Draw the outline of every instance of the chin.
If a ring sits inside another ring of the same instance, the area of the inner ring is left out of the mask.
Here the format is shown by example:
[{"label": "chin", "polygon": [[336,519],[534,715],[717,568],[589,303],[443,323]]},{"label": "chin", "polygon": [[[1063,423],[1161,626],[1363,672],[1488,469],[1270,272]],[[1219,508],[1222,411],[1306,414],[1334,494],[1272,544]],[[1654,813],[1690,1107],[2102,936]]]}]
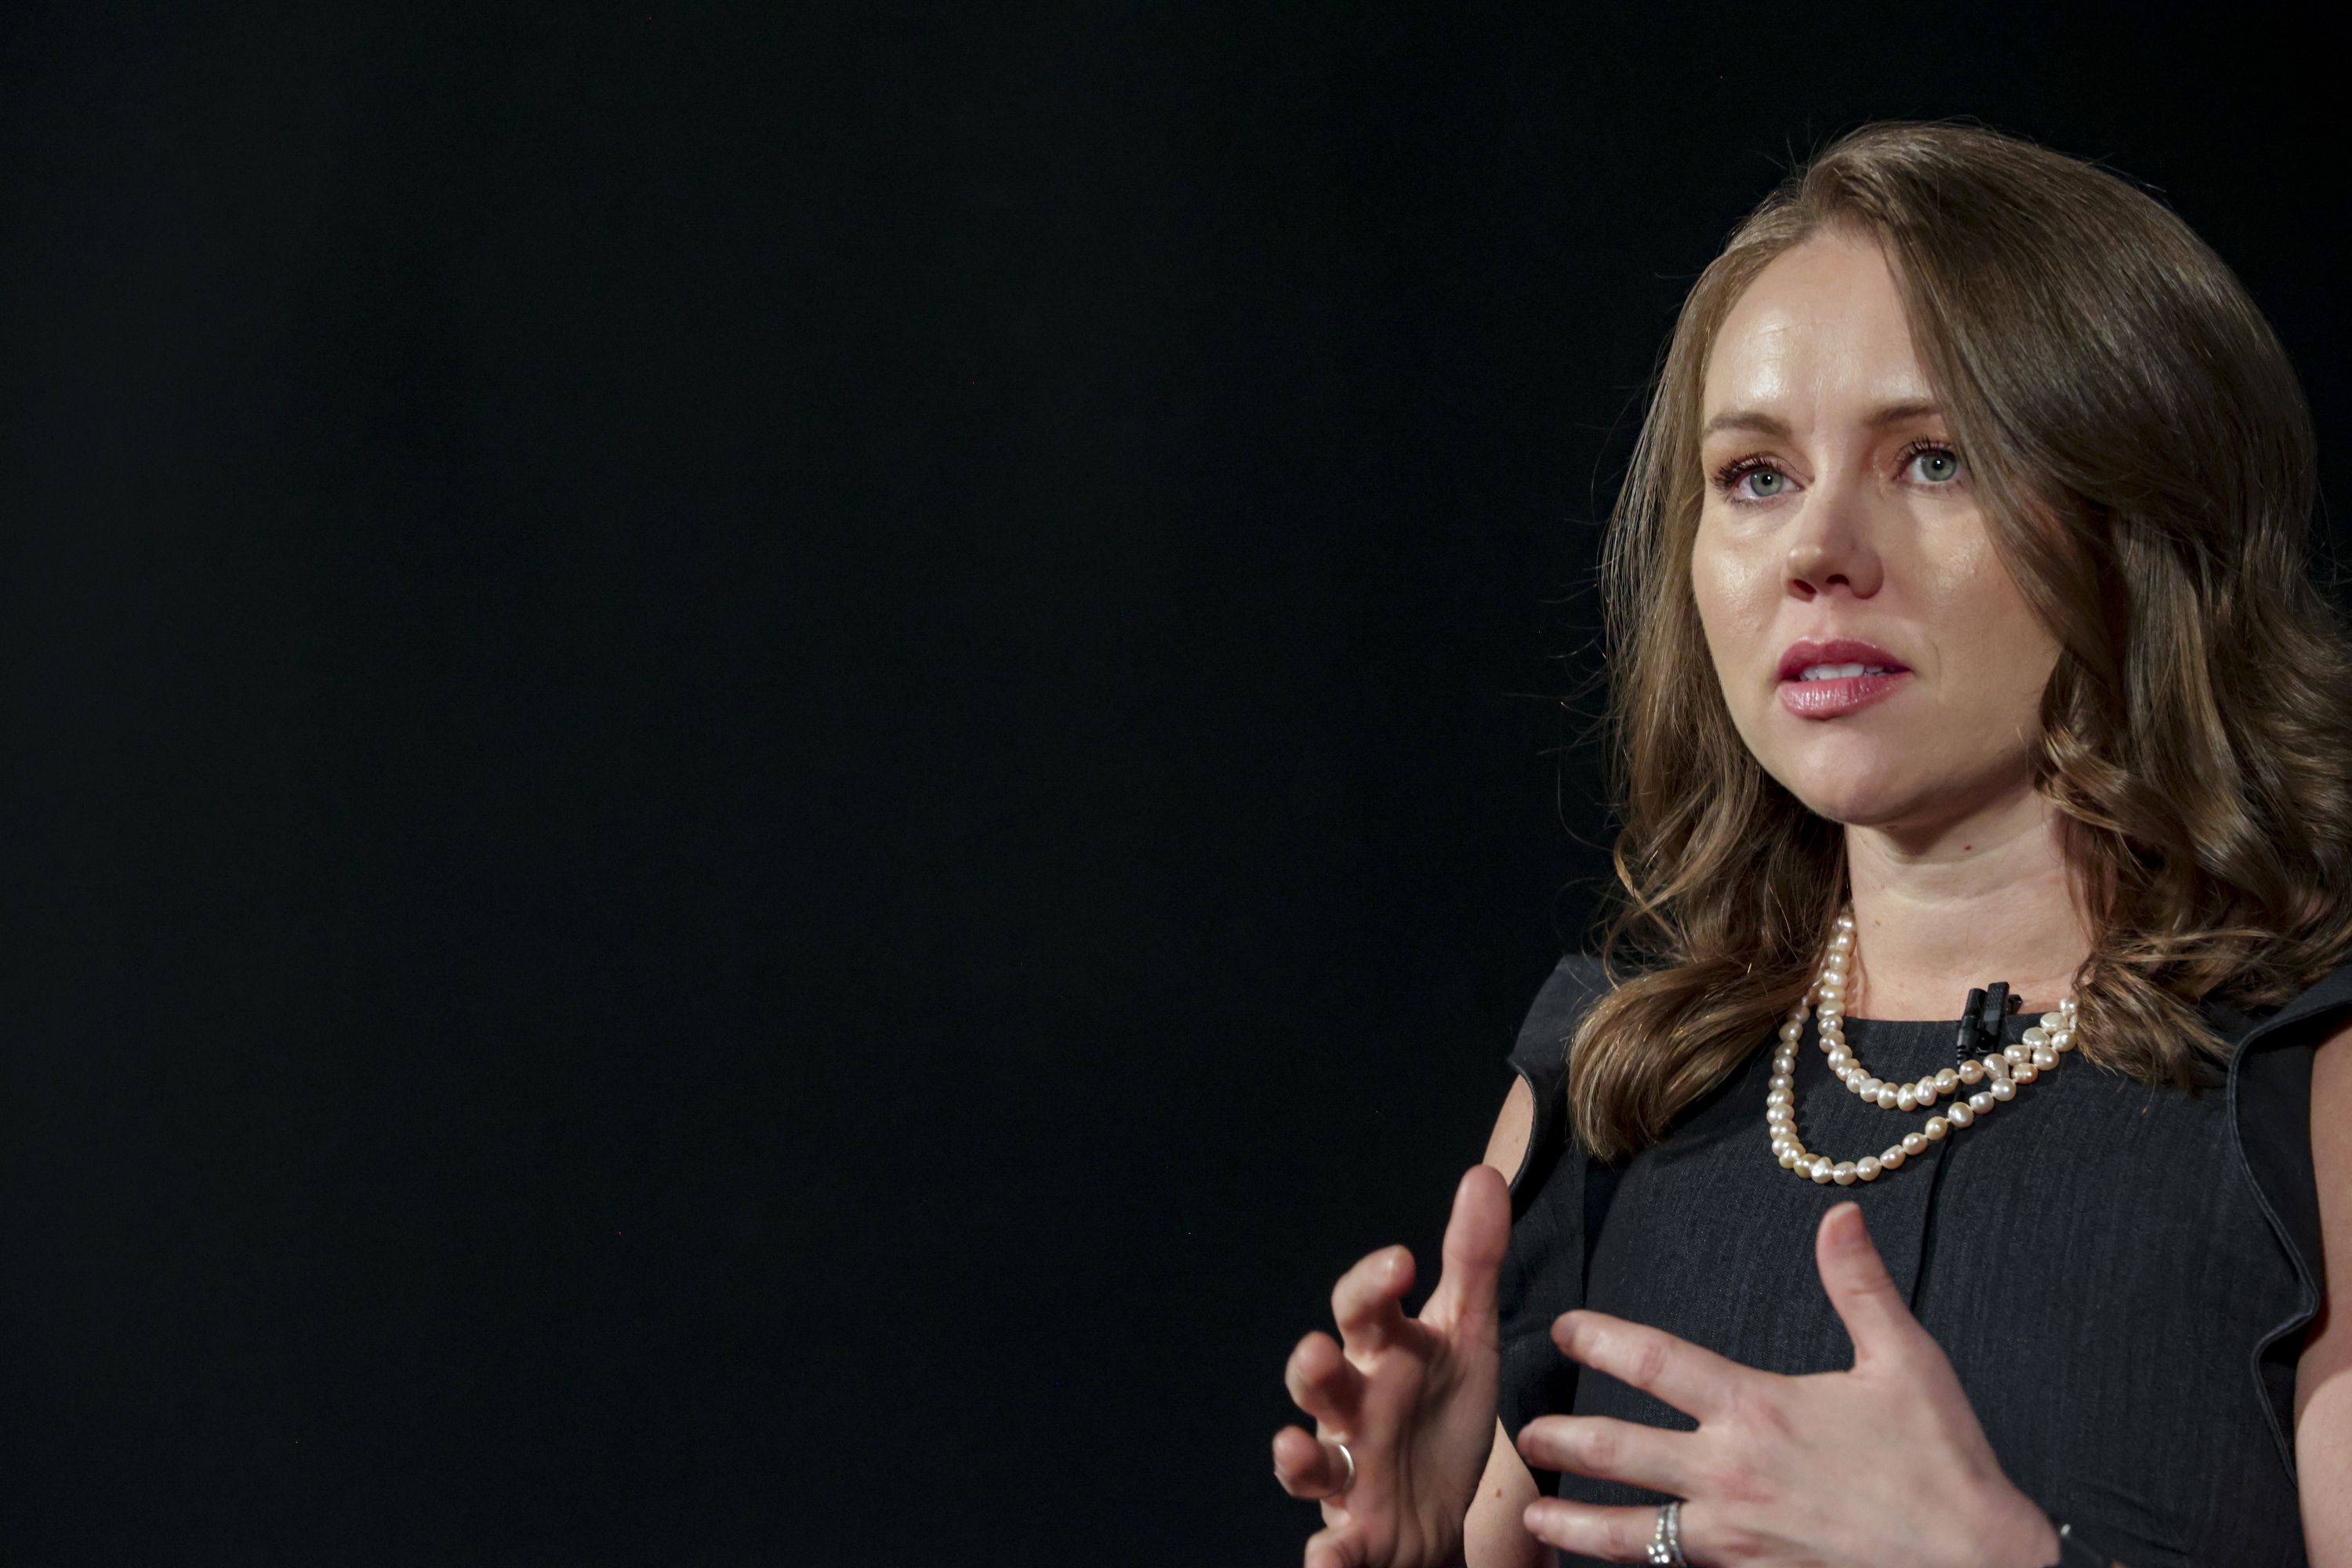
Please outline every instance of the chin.
[{"label": "chin", "polygon": [[1808,758],[1808,764],[1783,771],[1768,769],[1798,801],[1815,815],[1847,826],[1874,826],[1901,819],[1914,804],[1910,791],[1874,769],[1817,765],[1817,760]]}]

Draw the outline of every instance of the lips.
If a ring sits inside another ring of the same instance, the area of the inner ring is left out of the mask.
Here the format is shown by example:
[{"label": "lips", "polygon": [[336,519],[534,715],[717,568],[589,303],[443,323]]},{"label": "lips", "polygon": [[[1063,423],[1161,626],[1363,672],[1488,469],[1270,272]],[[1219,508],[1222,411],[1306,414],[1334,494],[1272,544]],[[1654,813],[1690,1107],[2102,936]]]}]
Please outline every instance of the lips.
[{"label": "lips", "polygon": [[1839,637],[1826,640],[1801,639],[1789,646],[1780,658],[1777,676],[1783,682],[1800,680],[1805,669],[1819,665],[1858,664],[1899,672],[1908,670],[1909,666],[1884,647],[1864,639]]}]

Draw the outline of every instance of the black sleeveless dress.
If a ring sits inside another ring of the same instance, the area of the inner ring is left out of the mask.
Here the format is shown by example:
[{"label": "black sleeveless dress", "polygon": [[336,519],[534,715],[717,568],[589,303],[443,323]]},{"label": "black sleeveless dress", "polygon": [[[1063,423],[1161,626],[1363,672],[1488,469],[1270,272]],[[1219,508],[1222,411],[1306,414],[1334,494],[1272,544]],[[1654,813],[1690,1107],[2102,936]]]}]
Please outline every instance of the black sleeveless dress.
[{"label": "black sleeveless dress", "polygon": [[[1796,1375],[1850,1367],[1852,1344],[1818,1281],[1812,1241],[1822,1214],[1851,1197],[1910,1308],[1948,1353],[2011,1482],[2092,1544],[2134,1568],[2196,1563],[2305,1568],[2292,1436],[2295,1356],[2320,1300],[2321,1239],[2308,1126],[2313,1047],[2352,1012],[2352,963],[2338,969],[2284,1006],[2252,1016],[2213,1003],[2207,1012],[2237,1051],[2204,1093],[2155,1089],[2069,1056],[2016,1100],[1873,1183],[1814,1184],[1778,1166],[1763,1128],[1770,1035],[1744,1068],[1683,1112],[1666,1138],[1612,1169],[1585,1155],[1564,1115],[1565,1042],[1604,983],[1597,960],[1567,958],[1540,992],[1509,1060],[1535,1089],[1535,1133],[1513,1187],[1512,1244],[1501,1283],[1502,1421],[1513,1437],[1536,1415],[1574,1412],[1689,1431],[1695,1418],[1561,1355],[1548,1336],[1555,1317],[1579,1306],[1651,1324],[1753,1367]],[[1868,1108],[1833,1079],[1809,1028],[1795,1073],[1798,1124],[1808,1145],[1851,1159],[1883,1148],[1926,1121]],[[1878,1077],[1899,1081],[1953,1064],[1958,1008],[1951,1023],[1848,1020],[1850,1046]],[[1608,1505],[1655,1504],[1664,1495],[1572,1473],[1538,1473],[1544,1493]],[[2009,1041],[2035,1020],[2011,1016]]]}]

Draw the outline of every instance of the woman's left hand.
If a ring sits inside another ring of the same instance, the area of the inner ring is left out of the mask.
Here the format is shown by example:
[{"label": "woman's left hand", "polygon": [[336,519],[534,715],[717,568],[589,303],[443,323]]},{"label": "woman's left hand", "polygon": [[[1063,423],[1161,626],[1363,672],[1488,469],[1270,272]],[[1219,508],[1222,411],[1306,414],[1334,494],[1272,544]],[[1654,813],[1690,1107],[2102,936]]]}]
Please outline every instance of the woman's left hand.
[{"label": "woman's left hand", "polygon": [[[2057,1532],[2048,1518],[2005,1477],[1944,1351],[1911,1313],[1871,1242],[1858,1204],[1832,1206],[1816,1230],[1816,1260],[1822,1283],[1855,1348],[1851,1371],[1792,1377],[1750,1368],[1656,1329],[1587,1310],[1561,1315],[1551,1333],[1563,1352],[1698,1418],[1689,1433],[1597,1416],[1549,1415],[1528,1422],[1517,1445],[1530,1465],[1620,1481],[1685,1499],[1677,1521],[1684,1555],[1710,1568],[1785,1563],[1854,1568],[1899,1562],[1912,1568],[2042,1568],[2059,1560]],[[1543,1498],[1527,1508],[1525,1524],[1537,1538],[1570,1552],[1612,1562],[1645,1562],[1660,1509],[1599,1506]]]}]

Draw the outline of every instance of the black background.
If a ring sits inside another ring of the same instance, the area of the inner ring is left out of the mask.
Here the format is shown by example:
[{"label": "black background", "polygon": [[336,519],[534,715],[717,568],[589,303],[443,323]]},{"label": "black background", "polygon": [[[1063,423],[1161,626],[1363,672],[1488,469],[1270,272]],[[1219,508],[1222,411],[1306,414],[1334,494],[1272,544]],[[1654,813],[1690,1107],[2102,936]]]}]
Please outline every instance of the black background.
[{"label": "black background", "polygon": [[1283,1360],[1347,1262],[1395,1239],[1426,1258],[1508,1080],[1500,1058],[1536,984],[1583,929],[1608,860],[1591,757],[1594,545],[1655,353],[1686,284],[1792,158],[1866,118],[1974,115],[2150,182],[2239,269],[2296,357],[2336,476],[2348,395],[2335,333],[2347,179],[2336,61],[2309,39],[2050,7],[1222,6],[184,6],[89,2],[0,20],[0,666],[5,994],[0,1011],[0,1561],[64,1563],[1286,1563],[1314,1522],[1268,1476]]}]

